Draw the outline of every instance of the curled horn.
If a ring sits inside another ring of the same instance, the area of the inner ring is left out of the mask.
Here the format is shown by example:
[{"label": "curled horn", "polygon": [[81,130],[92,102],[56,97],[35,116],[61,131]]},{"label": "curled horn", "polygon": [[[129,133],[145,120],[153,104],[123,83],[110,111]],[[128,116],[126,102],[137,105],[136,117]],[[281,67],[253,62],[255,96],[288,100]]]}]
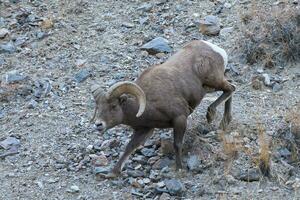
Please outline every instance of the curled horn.
[{"label": "curled horn", "polygon": [[[99,85],[92,85],[91,87],[91,91],[95,100],[96,100],[101,93],[105,93],[104,92]],[[91,118],[90,122],[93,122],[95,119],[97,112],[97,105],[96,105],[92,119]]]},{"label": "curled horn", "polygon": [[139,109],[136,115],[136,117],[140,117],[143,113],[145,111],[146,103],[146,97],[142,89],[136,84],[132,82],[126,81],[122,82],[120,82],[115,84],[109,88],[106,94],[106,98],[109,99],[117,98],[121,96],[123,94],[130,94],[134,96],[138,99],[139,105]]}]

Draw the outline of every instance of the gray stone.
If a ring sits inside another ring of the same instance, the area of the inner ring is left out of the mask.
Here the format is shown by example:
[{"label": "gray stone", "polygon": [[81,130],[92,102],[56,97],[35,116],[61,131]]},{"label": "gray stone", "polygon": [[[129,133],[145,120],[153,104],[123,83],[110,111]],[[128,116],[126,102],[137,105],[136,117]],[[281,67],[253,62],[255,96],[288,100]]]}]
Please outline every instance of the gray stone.
[{"label": "gray stone", "polygon": [[132,23],[128,22],[124,22],[123,21],[122,26],[128,28],[132,28],[136,26]]},{"label": "gray stone", "polygon": [[207,16],[204,19],[200,20],[200,32],[205,35],[218,35],[220,31],[220,23],[218,17],[211,15]]},{"label": "gray stone", "polygon": [[274,82],[272,89],[274,92],[278,92],[283,89],[282,85],[280,85],[280,84],[276,82],[275,84]]},{"label": "gray stone", "polygon": [[159,199],[160,200],[170,200],[171,198],[171,196],[167,193],[162,193],[162,194]]},{"label": "gray stone", "polygon": [[145,175],[143,171],[137,170],[127,170],[128,177],[129,176],[135,178],[140,177],[144,177],[144,175]]},{"label": "gray stone", "polygon": [[5,116],[5,112],[1,110],[0,111],[0,119],[4,118]]},{"label": "gray stone", "polygon": [[94,169],[94,173],[97,174],[106,174],[110,172],[109,168],[105,167],[95,167]]},{"label": "gray stone", "polygon": [[281,148],[278,150],[278,154],[279,153],[281,157],[288,158],[291,156],[291,152],[286,148]]},{"label": "gray stone", "polygon": [[221,38],[222,36],[223,39],[227,39],[227,38],[233,31],[233,27],[228,27],[221,29],[221,30],[219,34]]},{"label": "gray stone", "polygon": [[74,185],[73,186],[72,185],[68,191],[67,189],[67,192],[72,193],[78,193],[80,190],[78,186]]},{"label": "gray stone", "polygon": [[0,47],[0,53],[12,53],[16,52],[16,48],[12,42],[7,42],[9,43],[1,44]]},{"label": "gray stone", "polygon": [[6,84],[10,84],[20,82],[25,80],[28,79],[28,76],[23,75],[18,72],[17,70],[12,70],[14,71],[7,72],[4,77],[4,81]]},{"label": "gray stone", "polygon": [[9,34],[9,30],[5,28],[1,28],[0,31],[0,38],[2,38],[7,37],[5,36]]},{"label": "gray stone", "polygon": [[28,104],[27,107],[27,108],[32,109],[36,108],[36,107],[38,104],[38,102],[33,99],[31,99]]},{"label": "gray stone", "polygon": [[142,154],[147,157],[151,157],[156,155],[155,150],[151,148],[143,148],[141,151]]},{"label": "gray stone", "polygon": [[138,6],[137,10],[140,10],[146,12],[152,11],[150,10],[153,8],[153,4],[151,3],[146,3],[142,4],[139,8]]},{"label": "gray stone", "polygon": [[140,18],[139,21],[140,25],[142,25],[148,23],[149,19],[148,17],[142,17],[144,18]]},{"label": "gray stone", "polygon": [[46,33],[42,31],[38,31],[37,33],[36,31],[36,38],[38,39],[42,39],[46,37],[48,35]]},{"label": "gray stone", "polygon": [[166,167],[168,167],[172,164],[172,160],[170,160],[167,156],[166,158],[160,159],[155,162],[153,166],[153,169],[160,169],[160,170]]},{"label": "gray stone", "polygon": [[17,36],[15,43],[14,42],[15,46],[20,46],[24,44],[29,38],[25,36],[19,36],[18,38]]},{"label": "gray stone", "polygon": [[197,172],[198,172],[202,169],[200,168],[201,166],[201,162],[198,157],[197,155],[191,155],[187,160],[187,165],[189,170]]},{"label": "gray stone", "polygon": [[75,74],[74,78],[77,83],[80,83],[84,81],[89,77],[91,76],[91,74],[90,70],[86,69],[83,69],[81,70],[77,73]]},{"label": "gray stone", "polygon": [[164,182],[168,191],[171,195],[176,195],[181,196],[185,190],[185,186],[178,180],[174,179],[168,179],[170,180],[165,180]]},{"label": "gray stone", "polygon": [[271,85],[270,76],[267,74],[266,73],[262,74],[262,75],[264,79],[264,83],[266,86],[270,86]]},{"label": "gray stone", "polygon": [[20,145],[20,140],[17,139],[13,137],[7,137],[6,139],[0,142],[0,146],[5,149],[8,150],[6,149],[10,149],[14,147],[19,147]]},{"label": "gray stone", "polygon": [[158,37],[145,44],[141,47],[141,50],[144,50],[148,52],[148,53],[153,55],[159,53],[170,53],[172,50],[168,44],[168,40],[165,40],[167,39],[160,37]]},{"label": "gray stone", "polygon": [[143,164],[141,165],[147,164],[148,157],[146,160],[146,157],[142,155],[138,155],[138,156],[133,157],[132,160],[141,164]]},{"label": "gray stone", "polygon": [[245,171],[243,171],[238,175],[237,179],[248,182],[259,181],[260,179],[260,173],[258,169],[253,168]]}]

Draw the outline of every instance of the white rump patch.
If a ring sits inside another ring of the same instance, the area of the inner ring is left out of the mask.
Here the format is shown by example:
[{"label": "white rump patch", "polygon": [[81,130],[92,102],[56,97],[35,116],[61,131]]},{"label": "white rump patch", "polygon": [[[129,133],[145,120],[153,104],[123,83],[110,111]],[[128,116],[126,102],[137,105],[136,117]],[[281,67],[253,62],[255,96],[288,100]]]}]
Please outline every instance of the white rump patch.
[{"label": "white rump patch", "polygon": [[216,52],[220,54],[223,58],[224,64],[225,69],[228,63],[228,56],[225,50],[216,45],[211,43],[207,41],[201,40],[204,42],[208,45]]}]

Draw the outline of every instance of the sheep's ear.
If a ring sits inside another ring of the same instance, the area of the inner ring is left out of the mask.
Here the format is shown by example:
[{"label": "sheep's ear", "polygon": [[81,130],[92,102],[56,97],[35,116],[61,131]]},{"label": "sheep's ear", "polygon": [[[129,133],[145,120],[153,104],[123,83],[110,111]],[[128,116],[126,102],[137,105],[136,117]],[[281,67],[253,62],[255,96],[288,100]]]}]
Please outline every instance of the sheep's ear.
[{"label": "sheep's ear", "polygon": [[121,95],[119,98],[120,105],[124,104],[127,100],[127,95]]}]

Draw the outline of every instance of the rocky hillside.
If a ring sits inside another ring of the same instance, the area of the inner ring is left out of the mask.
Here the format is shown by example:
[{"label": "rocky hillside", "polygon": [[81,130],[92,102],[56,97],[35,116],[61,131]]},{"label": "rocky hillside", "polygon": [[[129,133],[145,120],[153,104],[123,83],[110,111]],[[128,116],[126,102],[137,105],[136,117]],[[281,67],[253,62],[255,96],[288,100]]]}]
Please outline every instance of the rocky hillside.
[{"label": "rocky hillside", "polygon": [[[300,140],[300,76],[299,1],[295,0],[204,0],[167,0],[143,1],[133,0],[115,1],[59,0],[37,1],[1,0],[0,6],[0,199],[163,199],[300,199],[299,150]],[[206,96],[197,110],[190,116],[184,144],[184,170],[176,173],[172,144],[172,129],[156,130],[154,135],[128,159],[120,177],[115,179],[105,179],[98,175],[113,166],[123,152],[132,132],[129,127],[119,126],[101,135],[89,123],[95,106],[90,90],[92,84],[97,83],[106,88],[119,81],[133,80],[147,67],[163,62],[186,43],[195,39],[208,40],[224,48],[229,53],[229,63],[225,73],[238,86],[233,98],[233,121],[226,132],[219,131],[218,126],[223,113],[223,107],[218,108],[217,119],[211,124],[207,124],[205,116],[207,108],[221,93],[210,94]]]}]

